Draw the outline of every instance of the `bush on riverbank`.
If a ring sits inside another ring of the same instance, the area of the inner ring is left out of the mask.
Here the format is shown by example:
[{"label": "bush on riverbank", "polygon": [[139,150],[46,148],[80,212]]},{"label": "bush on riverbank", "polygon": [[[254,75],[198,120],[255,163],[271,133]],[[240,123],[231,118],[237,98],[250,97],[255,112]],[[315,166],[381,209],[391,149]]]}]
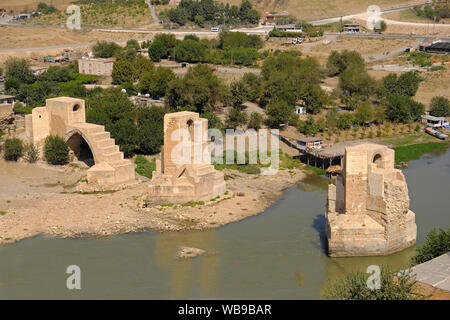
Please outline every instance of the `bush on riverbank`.
[{"label": "bush on riverbank", "polygon": [[440,229],[438,234],[434,229],[427,234],[425,243],[417,248],[415,256],[411,259],[414,265],[422,263],[428,261],[446,253],[450,251],[450,229],[446,230]]},{"label": "bush on riverbank", "polygon": [[69,147],[67,143],[63,139],[59,137],[54,135],[50,135],[45,139],[44,148],[44,155],[48,163],[55,165],[62,165],[68,163],[69,153]]},{"label": "bush on riverbank", "polygon": [[4,158],[5,160],[10,161],[17,161],[23,154],[23,144],[21,140],[17,138],[9,138],[11,139],[6,139],[3,146]]},{"label": "bush on riverbank", "polygon": [[368,286],[368,282],[371,283],[369,277],[371,277],[368,273],[356,272],[351,272],[344,277],[336,281],[326,288],[324,295],[326,299],[341,300],[411,300],[422,299],[424,298],[420,293],[416,292],[415,287],[416,282],[410,274],[404,273],[399,274],[391,270],[387,267],[381,267],[380,282],[380,288],[371,290]]}]

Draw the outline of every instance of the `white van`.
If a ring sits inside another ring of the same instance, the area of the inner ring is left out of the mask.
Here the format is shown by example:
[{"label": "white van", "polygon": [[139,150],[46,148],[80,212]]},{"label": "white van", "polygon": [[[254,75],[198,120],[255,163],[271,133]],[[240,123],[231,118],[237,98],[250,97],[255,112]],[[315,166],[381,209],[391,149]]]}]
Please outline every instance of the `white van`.
[{"label": "white van", "polygon": [[219,32],[222,30],[218,27],[212,27],[211,30],[211,32]]}]

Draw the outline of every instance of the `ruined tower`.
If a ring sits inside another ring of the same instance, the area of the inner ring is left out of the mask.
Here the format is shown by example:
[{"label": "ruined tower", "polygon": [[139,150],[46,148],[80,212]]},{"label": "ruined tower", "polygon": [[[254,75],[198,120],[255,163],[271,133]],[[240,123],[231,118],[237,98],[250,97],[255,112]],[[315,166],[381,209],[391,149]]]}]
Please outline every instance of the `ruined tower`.
[{"label": "ruined tower", "polygon": [[402,250],[414,244],[416,240],[415,214],[409,210],[409,199],[406,181],[402,172],[394,167],[394,150],[371,142],[345,148],[342,175],[338,177],[335,184],[329,185],[327,205],[326,224],[326,229],[328,244],[328,251],[330,256],[358,256],[385,255]]},{"label": "ruined tower", "polygon": [[208,200],[214,197],[224,194],[226,187],[223,173],[216,170],[210,162],[210,157],[208,151],[209,142],[207,138],[208,123],[207,119],[200,118],[198,113],[183,111],[184,112],[170,113],[165,115],[164,120],[164,145],[161,160],[157,160],[156,165],[156,169],[153,173],[152,180],[149,187],[148,198],[149,201],[165,202],[172,202],[176,203],[190,201]]}]

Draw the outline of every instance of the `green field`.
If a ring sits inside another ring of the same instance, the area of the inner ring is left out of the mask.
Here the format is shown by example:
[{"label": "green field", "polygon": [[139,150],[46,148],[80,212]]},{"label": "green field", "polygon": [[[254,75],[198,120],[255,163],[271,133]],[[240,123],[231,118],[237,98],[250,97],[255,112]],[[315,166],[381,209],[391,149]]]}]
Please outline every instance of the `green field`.
[{"label": "green field", "polygon": [[443,150],[447,148],[449,144],[448,142],[430,142],[426,143],[415,144],[403,146],[394,147],[395,153],[395,162],[403,162],[411,160],[416,160],[420,158],[424,154],[430,153],[436,151]]}]

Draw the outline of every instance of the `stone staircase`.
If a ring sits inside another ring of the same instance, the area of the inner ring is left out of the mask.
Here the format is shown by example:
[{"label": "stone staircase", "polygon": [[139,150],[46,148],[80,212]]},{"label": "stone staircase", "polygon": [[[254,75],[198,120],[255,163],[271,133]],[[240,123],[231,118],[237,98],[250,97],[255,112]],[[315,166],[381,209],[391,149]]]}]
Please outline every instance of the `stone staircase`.
[{"label": "stone staircase", "polygon": [[[78,123],[70,126],[69,131],[74,130],[78,130],[89,145],[91,147],[94,158],[95,164],[89,171],[94,172],[98,175],[104,173],[112,179],[114,180],[114,183],[123,183],[135,179],[134,169],[134,165],[130,160],[124,159],[124,154],[119,150],[119,146],[115,145],[115,140],[110,137],[110,133],[105,130],[104,126],[90,123]],[[88,174],[88,181],[90,176],[93,176]]]}]

